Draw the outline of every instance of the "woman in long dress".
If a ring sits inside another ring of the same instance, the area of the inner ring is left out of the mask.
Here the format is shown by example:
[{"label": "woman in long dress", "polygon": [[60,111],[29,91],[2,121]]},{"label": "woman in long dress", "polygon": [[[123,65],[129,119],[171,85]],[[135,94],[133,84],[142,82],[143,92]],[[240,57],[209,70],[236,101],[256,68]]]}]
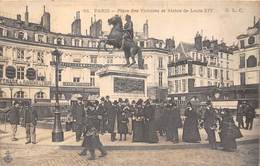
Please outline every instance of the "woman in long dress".
[{"label": "woman in long dress", "polygon": [[144,129],[144,136],[145,142],[150,143],[158,143],[159,139],[158,138],[156,127],[155,117],[155,110],[153,104],[152,106],[149,100],[146,100],[144,110],[144,116],[145,120]]},{"label": "woman in long dress", "polygon": [[136,104],[135,113],[134,111],[133,119],[132,124],[133,122],[133,142],[143,142],[144,140],[144,114],[143,101],[141,98]]},{"label": "woman in long dress", "polygon": [[201,139],[198,127],[198,117],[197,113],[193,107],[192,106],[190,102],[188,102],[187,105],[187,107],[184,114],[185,118],[183,128],[183,134],[182,138],[184,142],[193,143],[197,143],[202,140]]},{"label": "woman in long dress", "polygon": [[235,151],[235,149],[237,149],[236,139],[242,137],[242,135],[240,131],[239,127],[236,126],[232,116],[232,112],[229,110],[225,109],[225,111],[222,122],[220,128],[221,126],[220,138],[221,136],[221,142],[224,151]]}]

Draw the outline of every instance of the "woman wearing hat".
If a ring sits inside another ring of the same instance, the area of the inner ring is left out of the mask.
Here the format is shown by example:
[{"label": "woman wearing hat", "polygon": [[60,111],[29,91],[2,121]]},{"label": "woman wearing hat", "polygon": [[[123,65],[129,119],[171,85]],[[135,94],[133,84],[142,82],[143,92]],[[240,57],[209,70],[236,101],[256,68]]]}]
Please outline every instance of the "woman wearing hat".
[{"label": "woman wearing hat", "polygon": [[128,132],[128,124],[129,122],[126,112],[128,110],[124,109],[119,109],[118,112],[118,132],[120,135],[120,139],[118,140],[122,141],[122,137],[124,134],[124,140],[126,140],[126,135]]},{"label": "woman wearing hat", "polygon": [[226,109],[223,111],[225,111],[221,125],[220,133],[221,141],[222,146],[224,151],[235,151],[236,147],[237,149],[236,140],[237,138],[241,138],[242,136],[242,135],[239,128],[236,126],[234,121],[233,118],[231,110]]},{"label": "woman wearing hat", "polygon": [[136,104],[136,108],[133,116],[133,140],[131,141],[136,142],[143,142],[144,140],[144,115],[143,100],[141,99],[139,99]]},{"label": "woman wearing hat", "polygon": [[144,113],[144,141],[148,143],[157,143],[159,140],[157,135],[155,119],[155,110],[153,105],[151,105],[150,101],[148,98],[145,102]]},{"label": "woman wearing hat", "polygon": [[197,113],[193,107],[192,106],[190,102],[188,102],[187,105],[184,115],[185,115],[185,118],[183,128],[183,134],[182,138],[184,142],[195,143],[196,143],[202,140],[201,139],[198,127],[198,117]]}]

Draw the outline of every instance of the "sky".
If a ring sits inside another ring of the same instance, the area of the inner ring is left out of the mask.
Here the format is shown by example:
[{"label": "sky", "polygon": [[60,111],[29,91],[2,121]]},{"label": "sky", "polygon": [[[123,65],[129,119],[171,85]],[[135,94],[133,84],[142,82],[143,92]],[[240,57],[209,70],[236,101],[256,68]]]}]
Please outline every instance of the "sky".
[{"label": "sky", "polygon": [[21,14],[23,21],[26,4],[28,6],[29,12],[29,21],[31,22],[40,23],[40,19],[43,13],[43,6],[46,5],[46,11],[51,14],[51,31],[63,33],[71,33],[71,24],[76,14],[76,11],[80,11],[82,31],[83,36],[86,34],[86,29],[89,31],[91,17],[95,14],[97,19],[102,19],[104,31],[110,31],[110,27],[107,22],[107,19],[117,14],[124,18],[126,14],[131,14],[134,25],[134,31],[142,31],[143,25],[147,18],[149,26],[149,36],[163,40],[174,37],[177,43],[181,42],[194,43],[194,37],[197,31],[202,32],[203,36],[212,39],[212,35],[216,39],[222,40],[230,45],[237,42],[236,38],[239,34],[246,33],[247,28],[253,25],[253,17],[260,18],[260,2],[211,1],[176,1],[174,2],[166,0],[156,1],[158,0],[144,0],[140,1],[128,0],[99,0],[95,1],[91,0],[75,0],[71,1],[67,0],[13,0],[0,0],[0,15],[13,18],[16,18],[16,14]]}]

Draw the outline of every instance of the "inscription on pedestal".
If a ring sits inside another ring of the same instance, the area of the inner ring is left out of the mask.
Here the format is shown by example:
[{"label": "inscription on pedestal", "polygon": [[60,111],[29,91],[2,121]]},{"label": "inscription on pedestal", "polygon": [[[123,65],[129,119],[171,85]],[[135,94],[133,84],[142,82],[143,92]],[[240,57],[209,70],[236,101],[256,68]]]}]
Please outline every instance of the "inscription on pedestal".
[{"label": "inscription on pedestal", "polygon": [[123,78],[115,77],[114,80],[114,92],[117,93],[132,93],[143,94],[144,92],[145,87],[145,83],[144,80],[131,78]]}]

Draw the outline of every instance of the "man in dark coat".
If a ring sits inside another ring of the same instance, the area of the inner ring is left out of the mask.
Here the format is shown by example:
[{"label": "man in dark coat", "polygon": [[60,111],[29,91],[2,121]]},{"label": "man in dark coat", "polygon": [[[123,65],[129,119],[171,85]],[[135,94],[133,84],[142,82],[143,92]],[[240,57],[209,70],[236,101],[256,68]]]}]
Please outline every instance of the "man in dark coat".
[{"label": "man in dark coat", "polygon": [[26,144],[30,144],[28,143],[36,144],[36,124],[37,126],[38,115],[35,109],[32,108],[31,102],[27,101],[29,102],[24,102],[24,107],[22,115],[24,116],[24,120],[26,131],[26,136],[27,142],[24,143]]},{"label": "man in dark coat", "polygon": [[[100,140],[99,136],[99,132],[97,128],[98,127],[100,126],[98,124],[99,122],[97,118],[97,115],[93,113],[93,108],[90,108],[89,114],[85,124],[84,130],[84,140],[82,145],[84,148],[79,155],[86,155],[87,149],[90,153],[90,157],[87,159],[91,160],[95,160],[96,159],[95,154],[95,149],[98,149],[101,153],[102,154],[98,157],[104,157],[108,154],[107,153],[103,145]],[[90,103],[89,107],[93,107]]]},{"label": "man in dark coat", "polygon": [[82,100],[82,98],[78,98],[78,99],[74,106],[75,118],[76,122],[75,123],[76,139],[77,142],[79,142],[83,131],[83,124],[85,120],[85,113],[84,106]]},{"label": "man in dark coat", "polygon": [[165,115],[166,125],[166,133],[167,141],[171,141],[175,143],[178,143],[179,141],[178,130],[182,125],[179,109],[178,109],[176,104],[171,102],[172,103],[168,103],[165,110],[166,112],[165,111],[166,117]]},{"label": "man in dark coat", "polygon": [[116,141],[116,132],[115,127],[116,129],[117,116],[117,112],[119,108],[118,107],[118,103],[116,100],[113,102],[113,106],[111,102],[111,106],[111,108],[109,103],[107,103],[105,104],[106,110],[107,108],[108,119],[108,123],[107,127],[108,131],[111,135],[111,140],[112,142]]},{"label": "man in dark coat", "polygon": [[144,113],[144,141],[148,143],[157,143],[159,141],[156,130],[156,126],[155,119],[154,114],[155,116],[155,111],[154,107],[150,102],[148,98],[145,102]]},{"label": "man in dark coat", "polygon": [[16,135],[17,130],[17,126],[19,123],[20,117],[19,113],[21,109],[19,104],[18,101],[15,101],[14,104],[14,106],[10,108],[9,112],[8,110],[8,115],[9,121],[11,125],[12,135],[12,141],[16,141],[19,140],[15,137]]},{"label": "man in dark coat", "polygon": [[210,145],[212,149],[217,149],[216,140],[215,132],[217,125],[216,127],[217,116],[215,111],[210,101],[207,101],[206,112],[205,110],[204,119],[204,128],[208,136],[209,144]]},{"label": "man in dark coat", "polygon": [[253,121],[256,116],[256,114],[255,110],[250,104],[246,103],[245,110],[246,122],[245,120],[246,124],[246,129],[252,130],[253,125]]},{"label": "man in dark coat", "polygon": [[[103,97],[102,96],[101,101],[98,106],[97,109],[99,124],[99,129],[98,129],[101,133],[101,134],[105,133],[106,129],[107,117],[107,111],[105,107],[105,102],[106,102],[108,107],[112,107],[111,106],[111,105],[107,103],[111,102],[109,100],[109,96],[107,96],[106,99]],[[110,109],[112,108],[108,108]]]},{"label": "man in dark coat", "polygon": [[156,115],[157,119],[157,127],[159,131],[160,136],[164,136],[166,134],[167,122],[167,110],[166,105],[167,107],[167,102],[165,101],[162,103],[157,105],[157,109],[156,111],[157,117]]},{"label": "man in dark coat", "polygon": [[238,123],[238,127],[240,128],[244,128],[244,122],[243,118],[245,111],[246,105],[244,103],[240,103],[238,106],[237,111],[236,120]]}]

